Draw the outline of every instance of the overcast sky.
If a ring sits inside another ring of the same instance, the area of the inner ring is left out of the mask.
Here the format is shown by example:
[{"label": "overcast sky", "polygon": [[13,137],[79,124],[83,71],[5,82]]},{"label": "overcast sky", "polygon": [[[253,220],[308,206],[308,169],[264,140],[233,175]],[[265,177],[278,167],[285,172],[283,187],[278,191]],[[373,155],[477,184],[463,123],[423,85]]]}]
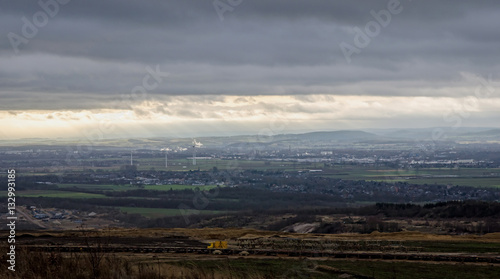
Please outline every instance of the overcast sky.
[{"label": "overcast sky", "polygon": [[274,134],[303,131],[400,127],[412,128],[438,126],[481,126],[500,127],[499,71],[500,67],[500,1],[422,1],[400,0],[333,1],[321,0],[141,0],[44,0],[39,1],[2,0],[0,6],[0,119],[3,123],[0,138],[100,136],[189,136],[252,133]]}]

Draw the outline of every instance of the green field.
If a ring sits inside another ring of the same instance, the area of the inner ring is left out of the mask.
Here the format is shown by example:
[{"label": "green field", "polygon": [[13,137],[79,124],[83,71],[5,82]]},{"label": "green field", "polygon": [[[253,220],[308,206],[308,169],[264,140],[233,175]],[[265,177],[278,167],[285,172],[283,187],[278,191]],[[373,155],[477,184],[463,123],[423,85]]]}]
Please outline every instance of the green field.
[{"label": "green field", "polygon": [[122,191],[142,189],[151,190],[165,191],[174,190],[187,190],[185,189],[192,190],[198,188],[201,190],[208,190],[218,187],[215,185],[207,185],[203,186],[191,185],[180,185],[176,184],[170,185],[145,185],[141,188],[135,185],[111,185],[89,184],[58,184],[58,188],[76,188],[92,190],[115,191]]},{"label": "green field", "polygon": [[[228,160],[214,159],[206,160],[198,159],[194,166],[191,159],[177,159],[169,160],[169,164],[167,168],[165,168],[164,159],[155,158],[153,159],[138,159],[138,170],[149,170],[153,169],[158,170],[181,171],[198,170],[204,171],[211,170],[215,167],[220,170],[246,169],[265,170],[275,170],[279,169],[284,170],[289,170],[300,169],[300,163],[273,161],[251,160]],[[317,166],[321,166],[324,164],[318,163]]]},{"label": "green field", "polygon": [[[196,165],[193,165],[191,159],[169,159],[169,163],[167,168],[165,168],[165,163],[163,158],[139,158],[133,160],[139,171],[147,171],[151,170],[164,171],[182,171],[197,170],[206,171],[211,170],[215,167],[220,170],[248,169],[263,170],[288,170],[286,171],[323,168],[324,163],[302,163],[281,161],[248,160],[226,159],[198,159]],[[88,167],[68,166],[64,167],[64,171],[81,172],[81,171],[90,170],[103,173],[116,171],[120,170],[121,166],[129,164],[129,158],[125,158],[117,157],[118,158],[94,159],[86,159],[81,161],[89,163],[96,162],[110,162],[110,166],[96,167]],[[37,168],[22,169],[16,170],[23,175],[32,175],[36,174],[40,175],[47,174],[61,174],[61,169],[48,167],[35,167]]]},{"label": "green field", "polygon": [[58,184],[56,185],[60,188],[78,188],[90,190],[94,190],[115,191],[120,191],[133,190],[138,188],[136,186],[124,185],[110,185],[102,184],[104,185],[98,184]]},{"label": "green field", "polygon": [[414,184],[425,185],[423,184],[432,185],[451,185],[481,187],[491,187],[500,188],[500,178],[417,178],[415,179],[391,179],[377,180],[375,181],[396,182],[406,182]]},{"label": "green field", "polygon": [[152,208],[130,207],[118,207],[121,211],[133,214],[140,214],[146,217],[151,218],[159,218],[169,216],[191,215],[194,214],[220,214],[225,213],[224,211],[202,210],[189,209],[185,210],[176,209],[156,208]]},{"label": "green field", "polygon": [[21,197],[40,197],[63,198],[79,198],[83,199],[88,198],[108,198],[104,195],[100,194],[87,193],[77,192],[66,191],[48,190],[29,190],[27,191],[19,191],[18,190],[17,195]]},{"label": "green field", "polygon": [[500,188],[500,169],[463,168],[459,169],[441,168],[426,168],[405,170],[399,169],[388,169],[359,166],[341,166],[326,169],[317,175],[329,177],[352,180],[366,180],[392,182],[406,182],[414,184],[443,185],[452,185],[482,187],[496,187]]},{"label": "green field", "polygon": [[[322,163],[296,162],[252,160],[223,160],[219,159],[203,160],[198,160],[194,167],[191,160],[185,159],[175,159],[169,160],[169,166],[165,170],[164,161],[160,157],[151,159],[137,159],[138,169],[143,170],[153,170],[183,171],[195,170],[210,171],[215,167],[220,170],[231,170],[235,169],[246,170],[257,170],[308,171],[312,169],[319,169],[323,170],[314,175],[350,180],[364,180],[394,182],[406,182],[414,184],[471,186],[476,187],[491,187],[500,188],[500,168],[423,168],[399,169],[362,165],[326,165]],[[102,185],[80,184],[59,184],[60,188],[79,187],[87,189],[111,191],[121,191],[137,189],[137,186],[127,185]],[[193,189],[198,186],[182,185],[166,185],[162,186],[148,185],[143,189],[160,190],[171,190]],[[103,168],[91,168],[95,171],[104,173],[119,170],[119,165]],[[208,189],[214,186],[204,186]],[[82,169],[76,170],[74,171],[84,171]],[[34,173],[29,173],[21,175],[28,175]]]},{"label": "green field", "polygon": [[201,190],[208,190],[213,189],[217,187],[216,185],[207,185],[203,186],[189,185],[148,185],[144,186],[144,189],[151,190],[167,191],[172,190],[186,190],[186,189],[190,190],[198,188]]}]

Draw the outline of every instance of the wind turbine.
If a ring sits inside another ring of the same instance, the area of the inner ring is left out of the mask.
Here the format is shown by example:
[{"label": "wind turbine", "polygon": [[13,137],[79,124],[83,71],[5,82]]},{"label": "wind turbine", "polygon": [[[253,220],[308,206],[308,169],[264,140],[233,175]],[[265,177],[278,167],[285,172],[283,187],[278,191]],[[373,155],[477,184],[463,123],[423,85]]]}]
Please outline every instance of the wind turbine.
[{"label": "wind turbine", "polygon": [[199,142],[196,141],[196,139],[193,139],[193,143],[192,141],[193,147],[193,165],[196,165],[196,148],[198,148],[202,146],[203,144]]},{"label": "wind turbine", "polygon": [[162,148],[161,151],[165,151],[165,168],[169,167],[168,166],[168,151],[172,150],[168,148]]}]

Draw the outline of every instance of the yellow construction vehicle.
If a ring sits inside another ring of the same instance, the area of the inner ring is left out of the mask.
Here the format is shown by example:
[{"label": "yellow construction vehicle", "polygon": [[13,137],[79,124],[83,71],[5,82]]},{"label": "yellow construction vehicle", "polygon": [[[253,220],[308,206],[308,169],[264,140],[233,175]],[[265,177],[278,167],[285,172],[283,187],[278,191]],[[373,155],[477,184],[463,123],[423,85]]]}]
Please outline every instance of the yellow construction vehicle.
[{"label": "yellow construction vehicle", "polygon": [[206,247],[208,248],[206,249],[227,249],[228,243],[227,245],[227,241],[217,241],[213,242],[210,242],[210,245]]}]

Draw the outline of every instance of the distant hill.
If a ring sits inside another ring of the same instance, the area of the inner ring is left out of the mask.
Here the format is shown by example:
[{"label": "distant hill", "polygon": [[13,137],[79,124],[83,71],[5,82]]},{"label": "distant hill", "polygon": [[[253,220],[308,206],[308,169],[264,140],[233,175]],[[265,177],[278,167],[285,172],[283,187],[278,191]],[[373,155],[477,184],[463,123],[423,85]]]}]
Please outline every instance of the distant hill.
[{"label": "distant hill", "polygon": [[483,131],[475,132],[464,133],[460,135],[455,139],[459,140],[463,140],[484,141],[500,141],[500,129],[491,129]]},{"label": "distant hill", "polygon": [[[379,137],[374,134],[362,131],[350,130],[342,130],[340,131],[327,131],[313,132],[302,134],[296,135],[298,139],[317,141],[360,141],[370,139],[375,139]],[[287,135],[290,136],[292,135]]]},{"label": "distant hill", "polygon": [[[242,149],[259,147],[264,148],[284,148],[301,146],[306,147],[322,147],[338,145],[347,146],[351,143],[372,144],[412,144],[416,141],[435,141],[434,137],[437,131],[441,131],[443,136],[437,141],[463,142],[472,141],[477,142],[496,141],[500,142],[500,128],[462,127],[458,128],[448,127],[434,127],[436,128],[400,129],[367,129],[367,131],[355,130],[320,131],[295,134],[285,134],[271,135],[255,134],[227,136],[195,137],[197,141],[202,143],[204,148],[222,148],[229,147]],[[179,138],[157,137],[153,138],[135,138],[129,139],[125,138],[103,139],[98,141],[98,145],[118,148],[151,149],[183,147],[181,148],[191,148],[193,137]],[[28,145],[32,147],[54,145],[76,145],[87,144],[88,140],[72,139],[39,139],[19,140],[0,140],[0,146],[24,146]]]},{"label": "distant hill", "polygon": [[[351,142],[360,142],[380,139],[380,137],[374,134],[362,131],[341,130],[343,131],[323,131],[298,134],[282,134],[271,136],[244,136],[221,138],[220,140],[225,143],[227,147],[235,147],[244,148],[246,145],[254,147],[258,146],[265,147],[274,147],[285,148],[290,145],[295,146],[303,146],[333,144],[338,143],[343,144]],[[206,140],[207,143],[211,141],[209,138],[200,138],[201,141]]]},{"label": "distant hill", "polygon": [[481,140],[481,137],[489,137],[500,136],[500,129],[485,128],[471,127],[461,127],[457,128],[453,127],[436,127],[432,128],[408,129],[395,129],[376,131],[376,133],[389,138],[396,139],[419,140],[432,140],[435,136],[435,134],[441,134],[442,136],[441,140],[445,139],[452,140],[467,140],[474,139]]},{"label": "distant hill", "polygon": [[475,133],[471,133],[471,135],[480,136],[495,136],[500,137],[500,129],[493,129],[489,130]]},{"label": "distant hill", "polygon": [[407,139],[422,139],[431,138],[432,134],[432,130],[430,129],[400,129],[402,130],[397,130],[389,132],[390,133],[386,133],[383,135],[390,138]]}]

